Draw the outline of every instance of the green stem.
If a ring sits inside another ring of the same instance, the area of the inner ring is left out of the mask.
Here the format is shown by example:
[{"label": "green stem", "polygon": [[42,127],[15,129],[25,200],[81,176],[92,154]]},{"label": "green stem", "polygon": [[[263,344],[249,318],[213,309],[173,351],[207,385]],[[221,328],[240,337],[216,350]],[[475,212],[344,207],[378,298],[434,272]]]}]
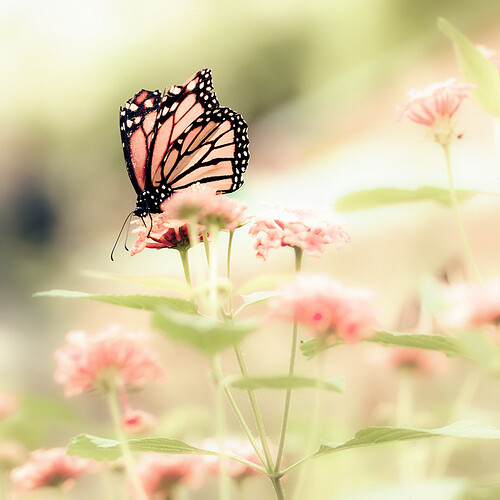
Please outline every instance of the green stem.
[{"label": "green stem", "polygon": [[[312,421],[307,440],[306,451],[308,455],[313,452],[319,447],[318,443],[320,436],[320,421],[324,390],[323,386],[320,384],[316,389],[313,416]],[[293,497],[295,499],[303,499],[302,494],[306,481],[310,477],[311,461],[308,461],[300,471]],[[325,360],[324,351],[320,351],[318,354],[318,376],[320,381],[325,381]]]},{"label": "green stem", "polygon": [[449,145],[443,145],[443,150],[445,155],[448,178],[449,184],[450,198],[455,215],[458,226],[460,236],[468,259],[472,267],[474,273],[479,283],[483,281],[479,270],[474,259],[465,231],[460,213],[458,200],[454,186],[451,164],[450,151]]},{"label": "green stem", "polygon": [[213,365],[213,373],[216,383],[223,388],[224,392],[233,411],[244,432],[259,458],[264,465],[265,461],[265,458],[263,454],[253,436],[251,431],[233,397],[228,387],[224,383],[222,379],[222,374],[220,368],[215,362]]},{"label": "green stem", "polygon": [[275,491],[277,500],[286,500],[285,494],[281,483],[281,479],[282,478],[278,477],[271,476],[270,479],[272,483],[274,490]]},{"label": "green stem", "polygon": [[211,226],[210,231],[211,239],[206,250],[209,251],[207,255],[209,266],[210,298],[210,309],[212,318],[216,319],[219,308],[219,301],[217,284],[218,278],[218,270],[217,247],[218,226]]},{"label": "green stem", "polygon": [[[259,406],[254,391],[251,389],[247,389],[247,393],[257,428],[259,436],[265,456],[265,461],[261,462],[266,465],[266,468],[269,473],[273,471],[273,461],[269,446],[263,421]],[[233,346],[240,370],[243,376],[248,376],[248,371],[241,349],[238,344]]]},{"label": "green stem", "polygon": [[[228,282],[231,282],[231,258],[233,238],[235,230],[230,230],[229,235],[228,245],[227,252],[226,271],[226,275]],[[232,314],[233,308],[233,304],[232,289],[229,294],[229,299],[228,297],[229,304],[229,308],[230,314]]]},{"label": "green stem", "polygon": [[187,283],[191,288],[192,286],[190,268],[189,264],[188,253],[188,249],[186,248],[184,249],[178,249],[181,259],[183,267],[185,278]]},{"label": "green stem", "polygon": [[109,408],[116,434],[119,440],[128,476],[135,491],[137,500],[147,500],[147,496],[143,488],[142,484],[135,468],[134,462],[131,450],[128,444],[127,438],[122,428],[121,422],[119,401],[116,384],[109,387],[107,397]]},{"label": "green stem", "polygon": [[[274,472],[276,474],[279,472],[283,455],[284,447],[288,424],[292,390],[290,387],[286,392],[281,427],[278,449]],[[293,322],[292,339],[288,375],[289,377],[293,377],[294,373],[297,348],[298,326],[297,322]],[[302,257],[303,253],[301,249],[295,247],[295,271],[296,273],[300,272],[302,263]]]}]

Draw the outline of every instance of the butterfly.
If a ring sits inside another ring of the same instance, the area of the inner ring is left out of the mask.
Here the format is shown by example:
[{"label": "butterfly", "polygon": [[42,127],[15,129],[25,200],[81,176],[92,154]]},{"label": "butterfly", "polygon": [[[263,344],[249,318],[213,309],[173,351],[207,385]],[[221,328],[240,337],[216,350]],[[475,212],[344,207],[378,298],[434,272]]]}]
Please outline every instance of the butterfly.
[{"label": "butterfly", "polygon": [[136,207],[133,214],[142,218],[153,213],[162,212],[163,204],[174,193],[197,183],[207,184],[219,193],[227,193],[237,190],[243,183],[242,175],[246,170],[249,159],[248,126],[241,115],[229,108],[220,106],[214,91],[211,69],[204,69],[191,76],[183,85],[174,85],[164,92],[141,89],[120,108],[120,132],[127,171],[137,195]]}]

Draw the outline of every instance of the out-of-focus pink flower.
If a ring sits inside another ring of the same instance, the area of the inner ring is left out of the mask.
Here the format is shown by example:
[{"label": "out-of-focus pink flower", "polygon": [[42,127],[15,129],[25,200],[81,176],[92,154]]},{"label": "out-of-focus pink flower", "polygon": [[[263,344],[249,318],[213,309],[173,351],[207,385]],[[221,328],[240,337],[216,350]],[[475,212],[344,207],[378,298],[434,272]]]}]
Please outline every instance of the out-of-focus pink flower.
[{"label": "out-of-focus pink flower", "polygon": [[246,222],[246,218],[244,214],[246,208],[246,204],[221,194],[217,194],[215,190],[205,185],[197,183],[181,191],[175,193],[161,205],[161,209],[170,218],[194,222],[206,229],[214,226],[221,230],[235,230]]},{"label": "out-of-focus pink flower", "polygon": [[149,499],[154,499],[161,500],[170,499],[172,490],[179,484],[184,484],[193,490],[201,487],[203,481],[204,467],[202,460],[198,455],[176,455],[156,453],[147,453],[142,455],[136,465],[136,469],[145,491]]},{"label": "out-of-focus pink flower", "polygon": [[[262,464],[258,456],[250,443],[246,441],[230,437],[224,438],[223,450],[221,450],[220,442],[216,439],[206,439],[200,445],[201,448],[212,451],[228,453],[235,455],[261,466]],[[227,458],[224,465],[227,474],[235,480],[240,480],[259,472],[243,463]],[[216,475],[220,473],[220,457],[212,455],[204,455],[202,458],[206,466],[207,472]]]},{"label": "out-of-focus pink flower", "polygon": [[64,385],[64,392],[66,397],[74,396],[86,391],[98,390],[106,392],[110,384],[132,386],[141,386],[148,381],[164,379],[165,375],[160,363],[159,356],[147,342],[147,334],[138,332],[125,332],[120,325],[112,325],[95,335],[89,335],[84,331],[72,331],[66,336],[67,344],[63,347],[56,350],[54,356],[57,362],[57,367],[54,378],[56,382]]},{"label": "out-of-focus pink flower", "polygon": [[483,324],[494,323],[500,323],[500,278],[495,278],[481,285],[472,285],[462,284],[446,286],[443,290],[443,295],[445,300],[449,305],[448,309],[441,313],[440,318],[443,323],[451,327],[465,327]]},{"label": "out-of-focus pink flower", "polygon": [[334,340],[336,336],[347,342],[355,342],[370,335],[377,324],[377,311],[373,301],[373,292],[365,288],[351,287],[346,286],[339,281],[322,274],[299,274],[292,280],[281,285],[277,290],[277,295],[271,298],[269,303],[271,316],[288,321],[295,321],[308,327],[311,333],[322,341]]},{"label": "out-of-focus pink flower", "polygon": [[495,67],[500,71],[500,57],[495,50],[494,50],[489,47],[482,45],[476,45],[476,49],[486,58],[492,62]]},{"label": "out-of-focus pink flower", "polygon": [[268,205],[267,211],[254,217],[249,233],[256,240],[254,246],[257,251],[257,256],[265,260],[270,249],[275,249],[284,246],[289,246],[301,249],[310,256],[319,256],[323,253],[325,245],[332,244],[337,248],[341,248],[350,241],[350,237],[345,228],[345,224],[337,214],[330,208],[316,209],[291,207],[276,205]]},{"label": "out-of-focus pink flower", "polygon": [[133,221],[139,224],[133,231],[137,235],[137,239],[131,250],[131,256],[136,255],[146,248],[152,248],[156,249],[167,248],[171,248],[180,250],[187,249],[190,244],[186,222],[187,221],[171,219],[164,213],[161,213],[152,215],[152,225],[144,224],[142,220]]},{"label": "out-of-focus pink flower", "polygon": [[98,468],[96,462],[85,458],[66,455],[65,448],[53,448],[45,450],[42,449],[33,451],[30,456],[30,460],[23,465],[12,470],[10,475],[13,486],[12,494],[15,498],[20,494],[26,492],[49,486],[55,487],[70,488],[73,484],[74,480],[85,473],[94,471]]},{"label": "out-of-focus pink flower", "polygon": [[454,133],[453,125],[451,120],[453,116],[458,109],[463,99],[470,96],[471,92],[475,85],[456,82],[454,78],[441,82],[434,83],[422,90],[412,89],[407,93],[408,101],[400,106],[401,110],[398,119],[406,117],[418,124],[424,125],[430,128],[433,139],[440,144],[444,145],[448,145],[453,137]]},{"label": "out-of-focus pink flower", "polygon": [[16,412],[19,406],[19,402],[16,396],[12,394],[6,393],[0,393],[0,420],[9,416]]},{"label": "out-of-focus pink flower", "polygon": [[141,410],[128,409],[123,413],[122,418],[122,426],[124,430],[128,433],[139,433],[156,425],[157,421],[156,417],[148,412]]}]

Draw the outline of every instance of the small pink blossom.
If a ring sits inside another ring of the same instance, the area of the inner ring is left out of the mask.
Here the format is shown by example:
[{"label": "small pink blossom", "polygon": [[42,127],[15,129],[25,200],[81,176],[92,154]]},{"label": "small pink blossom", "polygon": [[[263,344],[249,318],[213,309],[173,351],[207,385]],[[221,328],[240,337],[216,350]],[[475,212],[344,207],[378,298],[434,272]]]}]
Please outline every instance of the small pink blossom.
[{"label": "small pink blossom", "polygon": [[151,428],[155,426],[157,422],[156,417],[148,412],[140,410],[129,409],[122,414],[122,426],[125,431],[132,434],[139,433],[143,431]]},{"label": "small pink blossom", "polygon": [[235,199],[217,193],[215,190],[205,185],[197,183],[181,191],[175,193],[161,205],[161,209],[167,216],[173,219],[180,219],[187,221],[195,222],[207,230],[211,227],[216,227],[222,230],[235,230],[246,222],[246,218],[244,214],[247,205]]},{"label": "small pink blossom", "polygon": [[159,249],[164,248],[171,248],[180,250],[187,249],[190,244],[186,221],[171,219],[167,217],[165,213],[161,213],[152,215],[152,225],[144,223],[140,220],[134,222],[139,224],[137,228],[132,231],[138,235],[137,239],[131,250],[131,256],[135,255],[147,248]]},{"label": "small pink blossom", "polygon": [[489,47],[482,45],[476,45],[476,49],[486,58],[500,71],[500,57],[495,50],[494,50]]},{"label": "small pink blossom", "polygon": [[451,327],[464,327],[492,323],[500,324],[500,278],[495,278],[481,285],[469,285],[465,284],[451,285],[443,289],[443,295],[445,300],[449,305],[448,309],[443,312],[440,316],[441,321],[445,324]]},{"label": "small pink blossom", "polygon": [[15,413],[19,406],[19,402],[16,396],[12,394],[6,393],[0,393],[0,420],[1,420]]},{"label": "small pink blossom", "polygon": [[269,304],[271,316],[287,321],[295,321],[307,326],[312,334],[322,341],[332,340],[337,336],[350,344],[370,335],[377,324],[377,311],[373,302],[373,291],[364,288],[348,287],[339,281],[322,274],[299,274],[292,280],[280,286],[277,290],[277,295],[271,299]]},{"label": "small pink blossom", "polygon": [[172,490],[176,488],[179,484],[184,484],[193,489],[198,489],[201,485],[203,481],[203,463],[201,457],[194,455],[176,455],[156,453],[147,453],[141,455],[139,460],[136,465],[136,469],[145,491],[149,499],[160,500],[170,499]]},{"label": "small pink blossom", "polygon": [[12,495],[16,498],[19,494],[49,486],[56,487],[61,487],[65,489],[71,488],[75,479],[87,472],[91,472],[97,470],[97,464],[92,460],[75,456],[66,455],[65,448],[54,448],[45,450],[41,449],[33,451],[30,456],[30,460],[23,465],[12,470],[10,475],[13,486]]},{"label": "small pink blossom", "polygon": [[[229,453],[240,457],[261,466],[262,464],[252,445],[247,441],[242,440],[235,438],[229,437],[224,439],[223,450],[221,450],[220,442],[216,439],[206,439],[200,445],[201,448],[211,451]],[[227,475],[236,480],[240,480],[259,472],[243,463],[227,458],[224,465]],[[205,455],[202,458],[209,473],[216,475],[220,473],[220,457],[212,455]]]},{"label": "small pink blossom", "polygon": [[350,241],[350,237],[345,228],[345,224],[331,208],[318,209],[290,207],[270,204],[268,210],[263,214],[255,216],[249,231],[250,235],[255,238],[255,247],[258,257],[266,259],[270,249],[275,249],[285,246],[289,246],[301,249],[311,256],[321,256],[325,245],[332,244],[337,248],[341,248]]},{"label": "small pink blossom", "polygon": [[66,336],[67,343],[64,347],[57,349],[54,354],[57,363],[57,367],[54,378],[56,382],[64,386],[65,397],[71,397],[86,391],[100,390],[105,392],[109,388],[109,384],[122,385],[141,386],[150,380],[162,380],[165,375],[160,363],[159,356],[147,343],[147,335],[139,332],[126,332],[118,325],[111,325],[106,329],[94,335],[89,335],[84,331],[72,331]]},{"label": "small pink blossom", "polygon": [[427,350],[414,348],[400,347],[382,349],[377,351],[376,356],[370,357],[378,366],[391,366],[400,369],[407,369],[429,374],[443,372],[450,368],[450,360],[441,352]]},{"label": "small pink blossom", "polygon": [[407,93],[408,101],[400,106],[401,111],[397,119],[408,118],[416,123],[429,127],[434,140],[443,145],[448,145],[453,137],[454,131],[451,119],[459,107],[463,99],[470,96],[471,92],[475,85],[456,82],[454,78],[441,82],[434,83],[422,90],[412,89]]}]

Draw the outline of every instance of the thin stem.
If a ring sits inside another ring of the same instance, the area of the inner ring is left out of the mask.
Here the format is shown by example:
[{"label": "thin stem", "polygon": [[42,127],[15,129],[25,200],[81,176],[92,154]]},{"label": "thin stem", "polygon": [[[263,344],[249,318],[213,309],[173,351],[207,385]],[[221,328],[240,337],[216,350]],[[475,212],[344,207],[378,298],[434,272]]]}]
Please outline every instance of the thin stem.
[{"label": "thin stem", "polygon": [[281,478],[279,477],[275,477],[271,476],[270,479],[272,483],[274,490],[275,491],[277,500],[286,500],[285,494],[281,483]]},{"label": "thin stem", "polygon": [[[208,252],[207,257],[209,265],[210,298],[210,309],[212,318],[216,319],[219,308],[219,301],[217,285],[218,277],[217,241],[218,231],[218,227],[211,225],[210,230],[211,239],[206,249]],[[206,239],[204,235],[204,241]]]},{"label": "thin stem", "polygon": [[178,250],[180,255],[183,267],[185,278],[187,283],[191,288],[192,286],[190,269],[188,255],[188,250],[187,248],[185,249],[180,249]]},{"label": "thin stem", "polygon": [[128,476],[135,491],[138,500],[147,500],[147,496],[143,488],[142,484],[135,468],[134,462],[131,450],[128,444],[127,438],[122,428],[121,423],[119,403],[117,389],[116,385],[111,385],[108,390],[107,397],[109,408],[116,434],[119,440]]},{"label": "thin stem", "polygon": [[[234,233],[235,231],[230,229],[229,236],[227,252],[226,271],[226,276],[229,283],[231,280],[231,261],[232,245]],[[229,309],[231,315],[232,313],[233,307],[233,303],[232,290],[229,294],[229,299],[228,297],[229,305]]]},{"label": "thin stem", "polygon": [[[317,447],[320,436],[320,419],[323,400],[324,389],[322,384],[316,388],[315,395],[314,409],[313,414],[312,421],[307,440],[306,451],[307,454],[314,452]],[[293,497],[295,499],[301,499],[303,490],[307,479],[310,477],[311,463],[309,460],[300,471]],[[318,376],[320,381],[325,381],[325,360],[324,351],[320,351],[318,354]]]},{"label": "thin stem", "polygon": [[465,231],[460,213],[457,195],[454,186],[451,164],[450,151],[449,145],[443,145],[443,149],[445,156],[449,184],[450,198],[455,215],[458,226],[460,236],[468,259],[472,267],[474,273],[479,283],[483,281],[479,270],[474,259]]},{"label": "thin stem", "polygon": [[[273,460],[271,454],[262,417],[260,410],[254,391],[251,389],[247,389],[247,393],[257,428],[259,436],[264,452],[266,460],[262,462],[265,463],[267,471],[271,472],[273,468]],[[238,344],[233,346],[240,370],[243,376],[248,376],[248,371],[241,349]]]},{"label": "thin stem", "polygon": [[264,465],[265,459],[263,454],[257,443],[254,438],[251,431],[233,397],[228,387],[223,383],[222,378],[222,374],[220,368],[217,364],[213,364],[213,375],[218,385],[222,387],[230,405],[237,419],[251,444],[259,458]]},{"label": "thin stem", "polygon": [[[278,449],[274,472],[278,473],[280,469],[283,456],[284,447],[288,423],[292,391],[290,387],[286,392],[281,427]],[[297,349],[298,326],[297,322],[294,321],[292,331],[292,339],[288,375],[289,377],[293,377],[295,368],[295,364]],[[300,272],[302,263],[302,255],[303,253],[301,249],[295,247],[295,272]]]},{"label": "thin stem", "polygon": [[203,243],[204,245],[207,262],[207,264],[210,268],[211,258],[209,247],[209,242],[208,235],[207,231],[203,231]]}]

